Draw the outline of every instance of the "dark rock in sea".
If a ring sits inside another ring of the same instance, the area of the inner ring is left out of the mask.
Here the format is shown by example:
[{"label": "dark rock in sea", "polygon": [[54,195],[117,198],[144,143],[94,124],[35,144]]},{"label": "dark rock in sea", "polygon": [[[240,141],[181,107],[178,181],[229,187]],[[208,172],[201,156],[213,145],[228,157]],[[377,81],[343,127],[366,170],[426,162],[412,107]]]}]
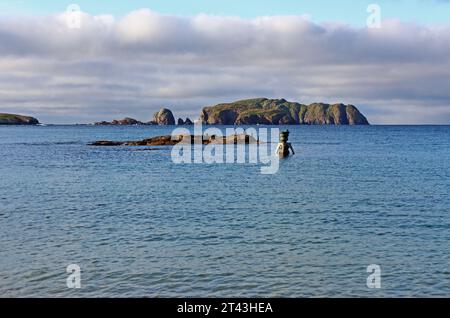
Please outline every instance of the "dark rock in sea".
[{"label": "dark rock in sea", "polygon": [[95,122],[94,125],[99,126],[103,126],[112,125],[112,123],[110,122],[104,121],[100,121],[102,122]]},{"label": "dark rock in sea", "polygon": [[141,152],[146,152],[159,151],[167,148],[135,148],[133,149],[132,150],[132,151]]},{"label": "dark rock in sea", "polygon": [[260,142],[251,136],[244,134],[239,135],[233,135],[224,137],[210,136],[181,135],[175,136],[168,135],[164,136],[159,136],[138,141],[96,141],[88,145],[95,146],[173,146],[182,143],[190,144],[199,143],[207,145],[212,143],[217,144],[256,144]]},{"label": "dark rock in sea", "polygon": [[370,125],[365,116],[361,114],[357,108],[352,105],[336,104],[332,105],[328,104],[318,103],[307,105],[287,101],[284,99],[272,99],[261,98],[238,101],[233,103],[221,104],[203,109],[200,118],[203,124],[214,125],[320,125]]},{"label": "dark rock in sea", "polygon": [[188,118],[187,117],[185,121],[182,120],[184,119],[179,118],[178,121],[178,123],[176,124],[181,125],[194,125],[194,123]]},{"label": "dark rock in sea", "polygon": [[139,121],[132,118],[125,118],[121,120],[115,120],[111,123],[114,125],[143,125],[144,123]]},{"label": "dark rock in sea", "polygon": [[135,120],[137,119],[129,118],[128,117],[121,120],[114,120],[111,122],[104,121],[98,122],[97,122],[93,125],[145,125],[145,123]]},{"label": "dark rock in sea", "polygon": [[0,113],[0,125],[38,125],[39,121],[35,118],[27,116],[12,114]]},{"label": "dark rock in sea", "polygon": [[95,146],[120,146],[125,144],[125,142],[121,142],[107,141],[97,141],[90,144],[88,145]]},{"label": "dark rock in sea", "polygon": [[129,141],[124,143],[124,145],[129,146],[172,146],[177,144],[180,142],[180,138],[172,138],[171,134],[166,136],[159,136],[142,140],[140,141]]},{"label": "dark rock in sea", "polygon": [[175,119],[172,112],[169,109],[163,108],[162,109],[154,114],[154,118],[153,120],[156,124],[161,125],[175,125]]}]

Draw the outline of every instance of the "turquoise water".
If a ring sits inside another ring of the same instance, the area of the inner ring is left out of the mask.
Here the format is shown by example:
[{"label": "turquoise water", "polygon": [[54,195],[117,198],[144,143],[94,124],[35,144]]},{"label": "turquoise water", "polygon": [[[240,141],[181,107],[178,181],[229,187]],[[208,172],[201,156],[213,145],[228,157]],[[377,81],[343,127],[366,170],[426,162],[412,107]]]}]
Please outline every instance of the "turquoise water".
[{"label": "turquoise water", "polygon": [[[289,127],[297,155],[282,162],[278,174],[262,176],[259,165],[177,165],[172,163],[169,148],[153,151],[134,151],[128,147],[96,148],[85,145],[93,140],[133,140],[172,132],[169,127],[120,127],[51,126],[47,127],[0,127],[0,296],[125,297],[204,296],[307,297],[450,296],[450,126]],[[68,289],[66,285],[66,266],[73,263],[81,267],[81,289]],[[368,289],[366,267],[372,264],[381,265],[381,289]]]}]

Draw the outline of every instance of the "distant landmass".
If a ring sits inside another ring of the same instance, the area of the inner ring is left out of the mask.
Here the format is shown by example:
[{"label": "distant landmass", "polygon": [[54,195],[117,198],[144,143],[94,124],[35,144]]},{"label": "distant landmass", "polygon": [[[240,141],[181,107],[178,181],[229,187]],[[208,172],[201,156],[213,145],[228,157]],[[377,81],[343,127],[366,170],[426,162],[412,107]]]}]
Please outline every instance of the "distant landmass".
[{"label": "distant landmass", "polygon": [[14,114],[0,113],[0,125],[38,125],[39,121],[35,118],[27,116],[19,115]]},{"label": "distant landmass", "polygon": [[[256,98],[252,99],[242,100],[230,103],[225,103],[203,108],[200,115],[200,123],[207,125],[370,125],[367,119],[354,105],[315,103],[306,105],[281,99]],[[177,123],[171,110],[166,108],[161,108],[158,112],[154,113],[152,121],[144,122],[129,117],[119,120],[95,122],[94,125],[174,125],[192,125],[195,123],[188,118],[185,120],[179,118]],[[35,118],[27,116],[12,114],[0,113],[0,125],[38,125],[39,121]]]},{"label": "distant landmass", "polygon": [[201,113],[200,119],[203,124],[212,125],[255,125],[259,124],[264,125],[370,125],[365,116],[361,114],[356,107],[352,105],[315,103],[310,105],[305,105],[293,102],[289,102],[284,99],[276,99],[258,98],[254,99],[243,100],[204,108]]}]

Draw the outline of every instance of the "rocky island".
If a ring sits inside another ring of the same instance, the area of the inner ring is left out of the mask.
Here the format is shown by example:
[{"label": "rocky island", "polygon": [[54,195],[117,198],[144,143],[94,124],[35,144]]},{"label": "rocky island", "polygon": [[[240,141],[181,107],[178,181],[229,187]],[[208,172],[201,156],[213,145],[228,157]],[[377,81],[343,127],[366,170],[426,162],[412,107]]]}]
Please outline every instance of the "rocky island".
[{"label": "rocky island", "polygon": [[[148,122],[144,122],[136,120],[137,119],[127,117],[123,119],[119,120],[114,120],[110,122],[106,121],[95,122],[94,125],[101,126],[111,126],[111,125],[115,126],[138,125],[175,125],[175,118],[171,110],[165,108],[161,108],[158,112],[154,113],[152,120]],[[178,121],[178,125],[193,125],[194,123],[187,117],[185,121],[179,117]]]},{"label": "rocky island", "polygon": [[205,136],[186,135],[170,136],[172,135],[159,136],[138,141],[96,141],[88,145],[92,146],[173,146],[180,143],[189,144],[201,144],[205,145],[212,144],[259,144],[260,142],[250,135],[244,134],[236,134],[238,135],[222,136],[220,137],[203,135]]},{"label": "rocky island", "polygon": [[370,125],[365,116],[361,114],[357,108],[353,105],[316,103],[308,105],[293,102],[289,102],[284,99],[276,99],[259,98],[244,100],[204,108],[201,113],[200,119],[203,124],[210,125],[312,125]]},{"label": "rocky island", "polygon": [[163,108],[154,114],[153,122],[152,120],[152,122],[157,125],[175,125],[175,119],[173,114],[172,111],[166,108]]},{"label": "rocky island", "polygon": [[188,118],[187,117],[185,121],[181,118],[179,118],[178,121],[178,123],[176,124],[181,125],[194,125],[194,123]]},{"label": "rocky island", "polygon": [[37,125],[40,123],[39,122],[36,118],[27,116],[19,115],[14,114],[0,113],[0,125]]},{"label": "rocky island", "polygon": [[100,126],[119,125],[146,125],[146,123],[144,123],[132,118],[126,117],[126,118],[119,120],[114,120],[111,122],[103,121],[94,123],[94,125]]},{"label": "rocky island", "polygon": [[[338,104],[315,103],[308,105],[302,104],[295,102],[290,102],[284,99],[255,98],[228,103],[220,104],[203,108],[200,115],[200,122],[205,125],[370,125],[367,119],[354,105]],[[171,110],[166,108],[162,108],[153,115],[153,119],[148,122],[142,122],[132,118],[126,118],[109,122],[104,121],[95,123],[95,125],[176,125],[175,118]],[[188,118],[185,120],[178,118],[177,125],[192,125],[195,123]]]}]

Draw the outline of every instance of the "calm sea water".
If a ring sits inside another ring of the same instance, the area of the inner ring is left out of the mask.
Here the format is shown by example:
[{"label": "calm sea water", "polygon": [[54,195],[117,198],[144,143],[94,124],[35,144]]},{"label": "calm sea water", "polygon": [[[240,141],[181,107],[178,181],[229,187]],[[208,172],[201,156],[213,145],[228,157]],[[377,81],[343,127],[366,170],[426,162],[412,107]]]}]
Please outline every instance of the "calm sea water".
[{"label": "calm sea water", "polygon": [[[407,127],[385,126],[359,127],[289,127],[297,155],[281,163],[280,170],[276,175],[261,175],[258,165],[177,165],[172,163],[169,148],[153,151],[134,151],[128,147],[100,148],[86,146],[88,142],[102,139],[131,140],[169,133],[169,127],[116,127],[54,126],[50,127],[0,127],[0,296],[65,297],[130,296],[147,297],[180,296],[340,297],[347,296],[375,297],[394,296],[450,296],[450,127]],[[382,270],[382,288],[377,290],[366,288],[367,268],[371,264],[379,264]],[[81,290],[68,289],[66,285],[66,266],[74,263],[81,267]]]}]

